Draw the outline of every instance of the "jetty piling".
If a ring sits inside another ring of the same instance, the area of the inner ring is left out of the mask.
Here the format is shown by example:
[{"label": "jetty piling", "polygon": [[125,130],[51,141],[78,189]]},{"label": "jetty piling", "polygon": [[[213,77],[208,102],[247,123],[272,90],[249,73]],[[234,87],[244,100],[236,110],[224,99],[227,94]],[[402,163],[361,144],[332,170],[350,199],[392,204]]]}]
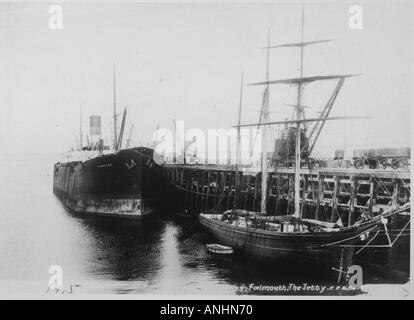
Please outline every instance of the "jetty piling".
[{"label": "jetty piling", "polygon": [[[410,170],[385,170],[342,168],[302,168],[300,183],[300,200],[302,216],[306,218],[329,221],[335,223],[340,218],[344,225],[352,225],[364,213],[373,216],[379,205],[386,205],[392,203],[402,205],[410,200]],[[162,173],[170,185],[171,203],[176,211],[195,214],[204,213],[216,208],[220,212],[233,208],[236,200],[236,173],[232,166],[221,165],[206,166],[200,165],[196,166],[176,164],[162,166]],[[266,208],[267,215],[283,215],[292,213],[294,199],[290,198],[294,191],[294,168],[273,168],[268,171],[267,187],[268,193]],[[259,168],[240,168],[239,177],[240,183],[236,207],[256,212],[260,207],[261,195],[261,173]]]}]

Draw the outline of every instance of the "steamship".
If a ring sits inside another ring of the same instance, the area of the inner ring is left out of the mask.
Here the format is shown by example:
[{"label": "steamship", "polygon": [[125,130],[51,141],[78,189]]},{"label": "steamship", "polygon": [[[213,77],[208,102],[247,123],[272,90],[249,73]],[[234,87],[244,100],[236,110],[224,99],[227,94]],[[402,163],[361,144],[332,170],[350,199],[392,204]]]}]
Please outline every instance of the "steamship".
[{"label": "steamship", "polygon": [[114,75],[114,119],[113,146],[106,145],[101,137],[101,116],[90,116],[90,135],[86,146],[82,146],[82,124],[80,128],[80,142],[77,149],[67,153],[65,160],[54,164],[53,185],[53,192],[60,199],[62,203],[75,212],[96,215],[137,219],[147,216],[156,211],[156,202],[157,194],[162,187],[153,173],[154,168],[153,153],[152,149],[144,147],[129,148],[131,131],[127,140],[126,148],[122,149],[122,143],[127,109],[124,110],[121,127],[118,133],[117,120],[115,86],[115,72]]}]

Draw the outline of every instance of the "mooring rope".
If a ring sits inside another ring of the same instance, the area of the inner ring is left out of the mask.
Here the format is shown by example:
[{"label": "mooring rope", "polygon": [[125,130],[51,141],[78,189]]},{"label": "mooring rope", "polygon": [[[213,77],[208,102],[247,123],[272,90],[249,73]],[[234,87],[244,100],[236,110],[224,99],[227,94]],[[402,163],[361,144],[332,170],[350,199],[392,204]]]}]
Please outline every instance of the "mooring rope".
[{"label": "mooring rope", "polygon": [[373,226],[373,227],[366,230],[365,230],[357,235],[344,239],[334,242],[322,245],[321,245],[322,247],[335,245],[341,243],[348,241],[361,236],[361,235],[370,231],[376,228],[378,228],[378,226]]},{"label": "mooring rope", "polygon": [[[169,183],[177,188],[185,191],[191,193],[206,196],[219,197],[217,198],[224,197],[229,196],[227,195],[220,194],[208,193],[209,194],[202,192],[194,191],[190,189],[183,187],[173,182],[168,181],[170,182]],[[194,187],[194,184],[193,185]]]},{"label": "mooring rope", "polygon": [[379,229],[375,235],[367,242],[367,244],[357,251],[355,254],[356,255],[366,248],[377,236],[381,230]]},{"label": "mooring rope", "polygon": [[392,247],[394,244],[404,231],[410,223],[410,220],[408,220],[408,221],[404,227],[397,236],[391,244]]}]

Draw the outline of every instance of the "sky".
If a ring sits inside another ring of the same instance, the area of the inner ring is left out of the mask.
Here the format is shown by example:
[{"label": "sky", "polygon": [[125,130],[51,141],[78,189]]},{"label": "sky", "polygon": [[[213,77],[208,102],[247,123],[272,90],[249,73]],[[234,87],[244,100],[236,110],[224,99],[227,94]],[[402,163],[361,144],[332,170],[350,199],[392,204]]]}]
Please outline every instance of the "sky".
[{"label": "sky", "polygon": [[[113,102],[113,71],[115,67],[118,112],[128,106],[126,135],[134,122],[133,140],[139,144],[148,145],[157,126],[172,129],[173,119],[185,121],[185,129],[227,129],[236,124],[239,101],[241,72],[246,83],[265,81],[266,51],[261,49],[266,43],[269,29],[271,45],[300,41],[302,5],[285,3],[137,3],[131,1],[123,3],[60,3],[63,9],[63,29],[54,31],[49,28],[49,3],[0,3],[0,151],[7,153],[34,152],[62,152],[75,145],[79,132],[80,107],[82,109],[84,134],[88,131],[88,115],[102,115],[103,135],[109,141]],[[368,120],[332,121],[326,124],[316,147],[321,151],[348,148],[406,146],[410,144],[410,109],[414,103],[411,93],[413,65],[413,9],[408,2],[369,2],[360,2],[363,10],[363,29],[350,29],[350,3],[331,2],[305,3],[304,41],[334,39],[334,41],[307,47],[304,52],[304,75],[356,74],[360,76],[347,79],[335,103],[331,116],[373,116]],[[299,76],[299,49],[285,48],[270,51],[270,80]],[[284,104],[295,103],[296,89],[285,85],[271,86],[270,99],[271,119],[277,121],[290,116],[292,110]],[[306,110],[306,116],[311,117],[322,108],[335,86],[334,80],[306,85],[303,104],[312,107]],[[242,124],[258,121],[258,112],[250,109],[260,109],[263,87],[243,87]]]}]

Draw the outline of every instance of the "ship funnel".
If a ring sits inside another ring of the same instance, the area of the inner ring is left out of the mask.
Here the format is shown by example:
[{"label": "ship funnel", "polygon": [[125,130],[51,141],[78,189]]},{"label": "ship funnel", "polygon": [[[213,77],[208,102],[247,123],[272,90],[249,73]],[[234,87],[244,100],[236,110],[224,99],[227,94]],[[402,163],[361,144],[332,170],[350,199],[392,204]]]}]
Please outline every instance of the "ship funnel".
[{"label": "ship funnel", "polygon": [[97,144],[99,141],[101,137],[101,116],[90,116],[90,143],[93,145]]}]

